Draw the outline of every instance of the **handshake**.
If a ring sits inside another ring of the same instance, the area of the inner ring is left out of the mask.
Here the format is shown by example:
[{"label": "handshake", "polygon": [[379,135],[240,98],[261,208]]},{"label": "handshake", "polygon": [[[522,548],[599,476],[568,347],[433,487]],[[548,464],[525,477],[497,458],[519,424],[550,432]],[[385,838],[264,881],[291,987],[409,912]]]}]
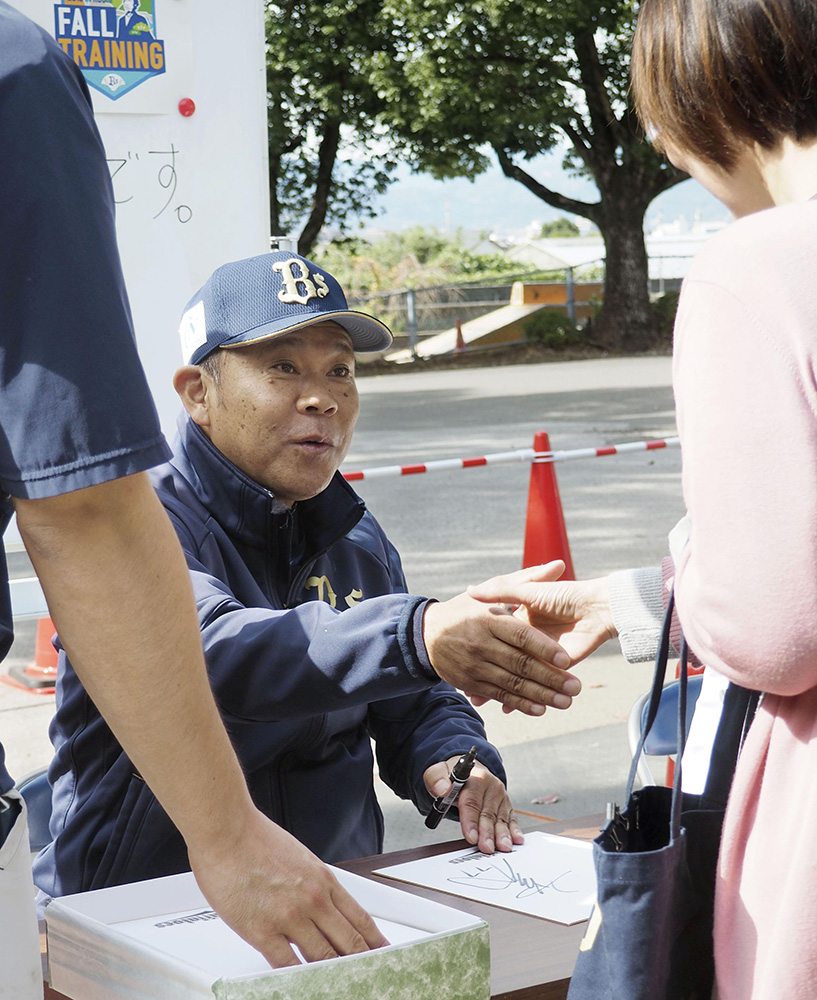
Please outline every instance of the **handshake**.
[{"label": "handshake", "polygon": [[[607,601],[606,579],[577,582],[558,582],[565,563],[557,561],[504,576],[493,578],[448,601],[428,604],[423,623],[424,642],[432,665],[441,678],[466,693],[477,707],[492,699],[501,702],[506,712],[517,710],[532,716],[543,715],[547,707],[567,709],[581,689],[581,681],[567,670],[616,633]],[[518,608],[514,613],[508,610],[508,604]]]}]

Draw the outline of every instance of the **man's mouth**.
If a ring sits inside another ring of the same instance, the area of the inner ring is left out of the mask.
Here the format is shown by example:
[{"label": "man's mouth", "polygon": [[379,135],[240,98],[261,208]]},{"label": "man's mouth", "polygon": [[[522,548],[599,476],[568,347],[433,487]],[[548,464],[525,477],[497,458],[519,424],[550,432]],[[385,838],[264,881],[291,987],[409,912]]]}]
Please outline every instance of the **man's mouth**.
[{"label": "man's mouth", "polygon": [[308,451],[317,454],[321,454],[335,448],[334,442],[330,438],[318,437],[310,437],[296,440],[295,445]]}]

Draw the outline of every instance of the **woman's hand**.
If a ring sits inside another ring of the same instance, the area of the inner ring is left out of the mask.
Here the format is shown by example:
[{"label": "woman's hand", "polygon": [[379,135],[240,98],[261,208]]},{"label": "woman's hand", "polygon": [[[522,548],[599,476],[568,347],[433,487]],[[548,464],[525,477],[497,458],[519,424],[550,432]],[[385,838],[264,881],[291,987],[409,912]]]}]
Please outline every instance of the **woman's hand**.
[{"label": "woman's hand", "polygon": [[[556,578],[565,566],[559,560],[545,565],[522,570],[515,573],[496,577],[467,589],[468,596],[487,603],[502,603],[519,606],[515,614],[532,625],[559,644],[570,656],[572,665],[582,660],[609,639],[617,635],[609,603],[607,577],[584,581],[561,581]],[[484,704],[484,699],[472,699],[476,705]]]}]

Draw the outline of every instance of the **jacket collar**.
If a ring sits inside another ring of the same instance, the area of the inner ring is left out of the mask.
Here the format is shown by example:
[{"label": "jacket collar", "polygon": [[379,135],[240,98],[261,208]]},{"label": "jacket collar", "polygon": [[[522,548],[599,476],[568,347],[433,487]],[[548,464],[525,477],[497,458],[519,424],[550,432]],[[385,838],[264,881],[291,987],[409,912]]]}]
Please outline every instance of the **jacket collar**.
[{"label": "jacket collar", "polygon": [[322,552],[356,525],[365,512],[365,503],[337,472],[325,490],[311,499],[297,503],[291,508],[275,498],[273,493],[250,478],[226,458],[187,414],[183,412],[178,419],[178,435],[174,445],[174,455],[171,463],[190,484],[199,500],[230,535],[253,547],[266,546],[270,537],[271,524],[279,530],[298,527],[304,541],[304,555],[308,557]]}]

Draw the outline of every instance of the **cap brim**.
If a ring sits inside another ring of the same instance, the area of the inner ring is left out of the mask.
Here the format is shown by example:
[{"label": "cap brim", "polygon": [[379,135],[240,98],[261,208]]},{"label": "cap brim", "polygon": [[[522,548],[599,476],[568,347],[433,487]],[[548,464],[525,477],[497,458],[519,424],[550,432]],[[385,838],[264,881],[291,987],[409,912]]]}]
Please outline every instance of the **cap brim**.
[{"label": "cap brim", "polygon": [[373,352],[386,350],[392,345],[393,337],[388,327],[375,318],[366,314],[348,310],[341,310],[335,312],[315,313],[296,322],[289,320],[263,325],[243,333],[223,342],[219,346],[227,349],[270,339],[315,325],[327,321],[333,321],[343,328],[349,335],[355,352]]}]

